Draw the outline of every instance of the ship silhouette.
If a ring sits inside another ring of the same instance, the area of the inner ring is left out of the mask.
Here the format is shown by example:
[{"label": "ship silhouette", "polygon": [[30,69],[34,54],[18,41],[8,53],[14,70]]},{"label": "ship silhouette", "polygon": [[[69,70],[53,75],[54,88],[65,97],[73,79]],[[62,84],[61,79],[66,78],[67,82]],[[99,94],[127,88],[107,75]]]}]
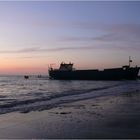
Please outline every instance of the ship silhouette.
[{"label": "ship silhouette", "polygon": [[87,70],[77,70],[73,68],[73,63],[67,63],[69,64],[62,62],[60,65],[59,69],[54,69],[51,65],[48,70],[49,74],[49,78],[51,79],[68,80],[134,80],[138,78],[138,75],[140,67],[131,67],[130,65],[132,61],[130,57],[129,58],[129,64],[121,67],[115,68],[110,68],[102,70],[102,71],[97,69]]}]

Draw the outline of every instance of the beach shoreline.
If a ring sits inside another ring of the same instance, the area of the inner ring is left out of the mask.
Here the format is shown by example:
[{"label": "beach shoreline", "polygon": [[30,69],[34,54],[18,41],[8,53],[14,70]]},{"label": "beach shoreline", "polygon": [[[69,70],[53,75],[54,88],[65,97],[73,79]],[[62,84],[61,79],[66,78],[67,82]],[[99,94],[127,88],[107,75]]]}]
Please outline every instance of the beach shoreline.
[{"label": "beach shoreline", "polygon": [[140,138],[140,91],[136,91],[122,94],[118,95],[111,95],[79,101],[65,104],[61,104],[54,108],[47,110],[41,111],[37,111],[26,113],[17,113],[19,112],[4,114],[0,115],[0,138],[3,139],[11,138],[16,139],[24,138],[33,139],[31,138],[39,139],[46,138],[44,139],[51,138],[67,139],[72,138],[83,138],[87,139],[94,138],[113,138],[111,139],[118,138]]}]

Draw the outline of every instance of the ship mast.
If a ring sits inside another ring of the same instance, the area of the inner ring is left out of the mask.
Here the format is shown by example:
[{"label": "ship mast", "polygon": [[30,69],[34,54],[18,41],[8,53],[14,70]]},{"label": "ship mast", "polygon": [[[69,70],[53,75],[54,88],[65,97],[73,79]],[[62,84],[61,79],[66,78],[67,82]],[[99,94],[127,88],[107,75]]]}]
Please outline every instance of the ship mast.
[{"label": "ship mast", "polygon": [[130,56],[129,57],[129,67],[130,67],[132,60]]}]

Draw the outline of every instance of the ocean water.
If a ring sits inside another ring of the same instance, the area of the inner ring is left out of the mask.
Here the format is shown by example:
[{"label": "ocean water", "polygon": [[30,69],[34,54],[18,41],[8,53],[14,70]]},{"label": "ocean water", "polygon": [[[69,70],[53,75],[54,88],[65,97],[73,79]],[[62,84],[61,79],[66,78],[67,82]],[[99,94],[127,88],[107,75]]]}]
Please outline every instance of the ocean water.
[{"label": "ocean water", "polygon": [[46,110],[57,107],[61,104],[66,103],[64,104],[70,103],[81,100],[83,100],[105,96],[123,94],[129,92],[140,91],[140,80],[130,81],[89,81],[67,80],[49,80],[48,77],[37,78],[36,76],[31,76],[30,79],[26,80],[23,76],[0,76],[0,114],[8,113],[13,112],[27,113],[31,111],[39,111]]}]

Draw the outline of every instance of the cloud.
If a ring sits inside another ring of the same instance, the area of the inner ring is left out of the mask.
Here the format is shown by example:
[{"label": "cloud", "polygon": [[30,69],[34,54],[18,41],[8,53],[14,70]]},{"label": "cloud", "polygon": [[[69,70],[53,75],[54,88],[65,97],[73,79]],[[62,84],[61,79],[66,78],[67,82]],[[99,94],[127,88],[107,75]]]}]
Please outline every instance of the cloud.
[{"label": "cloud", "polygon": [[96,39],[93,37],[88,37],[84,36],[86,37],[65,37],[61,39],[60,40],[60,41],[65,42],[70,42],[81,41],[79,42],[84,41],[94,41]]},{"label": "cloud", "polygon": [[23,54],[27,53],[25,54],[35,53],[39,53],[54,52],[64,51],[75,50],[91,50],[96,49],[100,49],[102,48],[98,48],[93,46],[77,47],[76,46],[74,47],[65,47],[51,48],[40,48],[42,47],[38,48],[40,47],[36,48],[25,48],[18,50],[7,50],[9,51],[5,50],[0,51],[0,53],[7,54],[13,54],[11,53],[16,54]]},{"label": "cloud", "polygon": [[41,48],[39,47],[33,47],[29,48],[24,48],[20,50],[14,51],[16,52],[23,53],[26,52],[24,53],[37,52],[41,50]]},{"label": "cloud", "polygon": [[[77,24],[77,26],[79,25],[80,28],[89,29],[94,33],[96,29],[96,32],[98,32],[98,35],[94,34],[94,36],[90,35],[92,36],[87,37],[86,34],[81,37],[77,36],[73,35],[75,36],[64,37],[61,39],[59,40],[63,42],[80,43],[86,42],[92,44],[94,46],[98,44],[98,46],[102,46],[105,49],[109,48],[104,46],[108,45],[112,45],[112,48],[110,46],[110,49],[126,49],[136,50],[140,50],[140,24],[97,24],[99,25],[88,23],[81,23],[81,24]],[[115,46],[116,48],[113,47]]]},{"label": "cloud", "polygon": [[[39,53],[54,52],[67,51],[76,50],[74,51],[79,51],[84,50],[82,51],[87,50],[100,50],[104,49],[102,50],[106,49],[104,50],[109,49],[109,50],[112,49],[119,49],[124,50],[122,49],[126,50],[124,49],[135,50],[140,50],[140,47],[139,46],[135,46],[132,48],[131,46],[127,46],[123,47],[125,46],[120,46],[114,45],[113,47],[109,45],[108,46],[106,45],[102,47],[101,48],[98,44],[98,46],[92,46],[78,47],[74,46],[76,47],[66,47],[50,48],[49,49],[43,48],[38,48],[40,47],[36,48],[26,48],[19,50],[13,50],[15,51],[10,50],[6,51],[7,50],[0,51],[0,53],[7,54],[26,54],[24,53],[28,54],[35,53]],[[33,58],[31,57],[22,57],[25,58]]]},{"label": "cloud", "polygon": [[85,49],[83,50],[88,49],[93,49],[93,47],[66,47],[52,48],[47,48],[49,49],[39,47],[35,48],[31,47],[32,48],[25,48],[18,50],[1,50],[0,53],[4,53],[2,54],[8,53],[6,54],[13,53],[18,53],[16,54],[23,53],[40,53],[43,52],[41,53],[46,52],[55,52],[59,51],[72,50],[78,50]]},{"label": "cloud", "polygon": [[97,40],[104,41],[117,41],[132,42],[139,42],[140,44],[140,24],[115,24],[117,25],[108,26],[104,27],[104,29],[106,33],[106,34],[96,38]]},{"label": "cloud", "polygon": [[[104,49],[123,49],[136,50],[140,50],[140,24],[98,24],[86,23],[80,22],[82,23],[75,23],[68,24],[69,26],[84,29],[90,29],[90,32],[94,32],[95,30],[101,32],[100,34],[92,36],[93,35],[88,36],[83,34],[82,37],[75,34],[74,35],[61,37],[57,40],[60,43],[64,43],[62,42],[69,44],[69,46],[64,47],[48,48],[44,48],[39,44],[35,44],[34,47],[27,48],[23,48],[18,50],[0,50],[0,53],[7,54],[13,53],[17,54],[24,53],[30,54],[28,53],[37,53],[56,52],[62,51],[77,50],[85,50]],[[80,43],[76,46],[73,45],[76,42]],[[84,42],[91,45],[87,45],[83,46],[84,45],[83,42]],[[73,43],[72,46],[70,47],[69,48],[70,44],[68,43]]]}]

